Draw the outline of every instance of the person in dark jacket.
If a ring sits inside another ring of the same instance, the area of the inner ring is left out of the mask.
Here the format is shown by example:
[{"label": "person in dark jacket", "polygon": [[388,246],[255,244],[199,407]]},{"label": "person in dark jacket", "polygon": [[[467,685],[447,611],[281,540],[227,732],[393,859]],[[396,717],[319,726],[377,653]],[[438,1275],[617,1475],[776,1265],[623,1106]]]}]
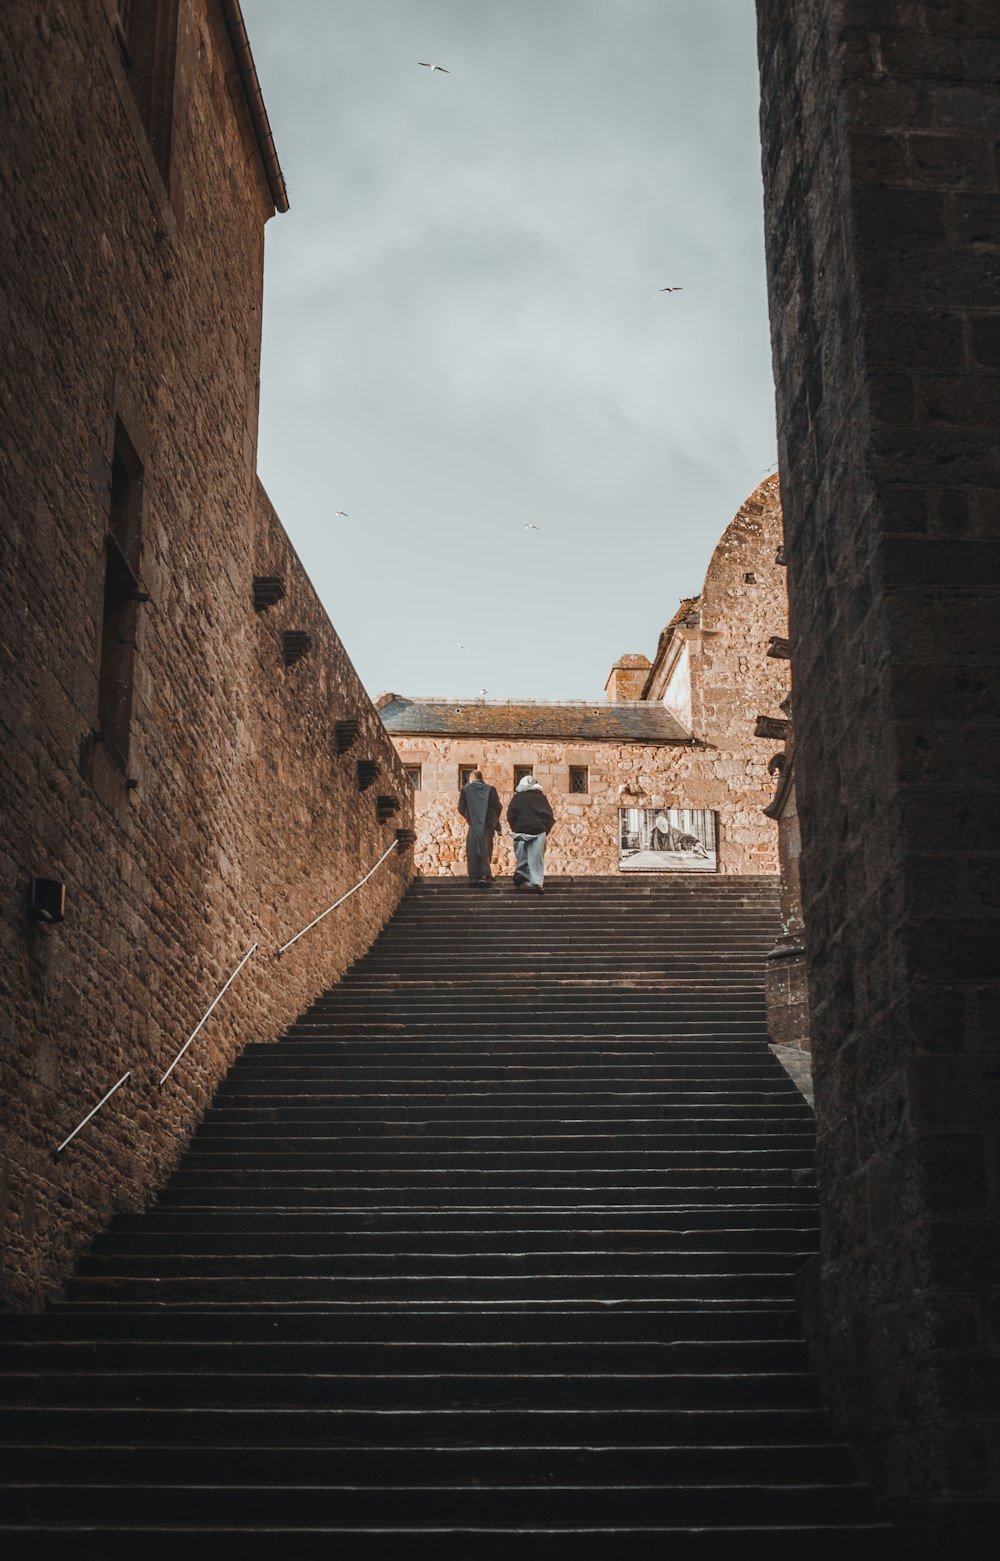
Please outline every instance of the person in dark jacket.
[{"label": "person in dark jacket", "polygon": [[481,770],[475,770],[470,781],[460,791],[458,810],[468,823],[466,850],[469,881],[476,887],[488,887],[492,881],[491,861],[495,833],[500,824],[501,806],[499,795],[494,787],[484,783]]},{"label": "person in dark jacket", "polygon": [[513,839],[517,865],[513,878],[514,888],[520,888],[526,885],[539,894],[543,893],[544,863],[545,844],[554,827],[554,816],[550,805],[539,783],[530,775],[520,781],[507,810],[507,819],[513,830]]}]

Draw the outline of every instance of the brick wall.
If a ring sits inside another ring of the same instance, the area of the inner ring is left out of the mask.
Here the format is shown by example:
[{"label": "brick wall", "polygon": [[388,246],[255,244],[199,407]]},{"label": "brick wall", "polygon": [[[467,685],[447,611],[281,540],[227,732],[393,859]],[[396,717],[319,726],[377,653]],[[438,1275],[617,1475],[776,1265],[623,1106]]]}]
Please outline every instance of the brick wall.
[{"label": "brick wall", "polygon": [[815,1339],[838,1421],[858,1446],[865,1473],[895,1506],[915,1555],[984,1555],[998,1528],[998,1230],[996,956],[998,941],[997,679],[1000,353],[1000,191],[996,148],[1000,108],[1000,8],[989,0],[865,0],[758,0],[767,249],[795,675],[796,771],[812,1014],[823,1225]]},{"label": "brick wall", "polygon": [[[408,788],[391,745],[254,474],[264,223],[273,210],[216,0],[183,0],[179,7],[170,159],[162,174],[123,68],[105,0],[44,6],[6,7],[0,197],[0,387],[6,441],[1,472],[0,638],[4,676],[0,778],[7,818],[0,846],[0,965],[2,984],[0,1213],[5,1251],[0,1294],[10,1305],[33,1305],[57,1288],[78,1250],[115,1208],[140,1206],[169,1171],[230,1060],[249,1039],[271,1039],[363,950],[396,905],[412,863],[394,854],[374,881],[278,964],[273,949],[361,876],[411,817]],[[128,607],[136,641],[128,765],[117,765],[98,733],[102,623],[116,427],[143,468],[138,584],[150,600]],[[162,1092],[155,1083],[233,966],[256,939],[262,945]],[[41,874],[67,883],[66,921],[41,927],[26,918],[27,880]],[[127,1068],[133,1076],[56,1165],[49,1153]],[[254,575],[283,576],[284,598],[260,613],[252,605]],[[359,721],[355,747],[337,755],[334,720]],[[404,810],[386,824],[375,818],[376,794],[396,793]],[[286,666],[284,631],[309,635],[309,653]],[[356,758],[379,761],[380,783],[360,793]]]}]

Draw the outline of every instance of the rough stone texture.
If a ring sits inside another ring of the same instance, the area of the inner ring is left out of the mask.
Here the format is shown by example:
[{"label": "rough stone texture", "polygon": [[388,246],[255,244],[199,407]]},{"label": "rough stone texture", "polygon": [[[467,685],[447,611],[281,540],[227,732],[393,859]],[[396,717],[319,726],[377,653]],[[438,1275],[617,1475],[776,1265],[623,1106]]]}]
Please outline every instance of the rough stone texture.
[{"label": "rough stone texture", "polygon": [[[777,870],[777,830],[761,812],[772,799],[768,743],[752,736],[757,714],[775,714],[788,689],[788,663],[767,657],[770,638],[788,633],[784,571],[775,561],[782,534],[778,481],[770,477],[748,498],[726,530],[712,557],[701,598],[687,602],[663,632],[652,667],[639,655],[623,656],[612,670],[611,687],[620,674],[642,673],[644,700],[663,704],[696,740],[681,746],[572,741],[490,739],[473,734],[438,736],[392,732],[402,761],[422,766],[421,789],[416,795],[417,865],[424,875],[463,874],[465,828],[457,812],[459,765],[479,765],[506,805],[514,788],[514,766],[530,766],[552,801],[558,824],[545,854],[548,874],[606,874],[618,871],[618,808],[689,807],[717,812],[720,872],[734,874],[774,874]],[[569,766],[589,768],[588,794],[570,793]],[[497,868],[514,871],[509,839],[498,848]]]},{"label": "rough stone texture", "polygon": [[1000,8],[990,0],[758,0],[767,249],[795,675],[795,735],[823,1219],[822,1250],[812,1309],[818,1354],[839,1427],[855,1441],[865,1475],[893,1505],[914,1556],[986,1556],[1000,1531],[998,1305],[1000,1215],[996,1126],[998,887],[998,612],[1000,241],[997,126],[1000,121]]},{"label": "rough stone texture", "polygon": [[[364,949],[394,909],[412,862],[394,853],[371,884],[309,935],[309,958],[273,959],[273,949],[364,874],[411,816],[407,782],[372,706],[254,476],[264,223],[272,211],[220,9],[212,0],[183,0],[179,7],[168,186],[160,176],[113,38],[113,5],[94,0],[37,6],[18,0],[4,8],[0,193],[0,399],[6,439],[0,476],[3,699],[0,783],[8,811],[0,852],[2,1175],[3,1299],[29,1307],[57,1288],[82,1244],[118,1208],[140,1206],[168,1173],[230,1060],[247,1041],[272,1038]],[[117,416],[144,466],[139,582],[149,601],[136,607],[135,682],[127,772],[95,740],[110,475]],[[240,957],[256,939],[261,945],[162,1092],[156,1081]],[[66,921],[41,927],[26,918],[26,886],[34,874],[66,882]],[[378,825],[374,792],[359,794],[354,760],[363,753],[383,767],[378,791],[399,795],[404,811]],[[127,1068],[133,1077],[58,1161],[49,1153]],[[285,597],[267,612],[253,610],[253,576],[282,575]],[[355,750],[337,757],[332,722],[343,715],[361,722]],[[306,631],[311,649],[294,667],[283,665],[281,632]]]},{"label": "rough stone texture", "polygon": [[605,684],[606,698],[611,701],[640,699],[651,664],[643,653],[626,653],[612,666]]},{"label": "rough stone texture", "polygon": [[790,740],[784,752],[772,758],[772,765],[781,765],[778,790],[766,813],[777,822],[781,891],[781,913],[782,929],[765,967],[765,990],[769,1032],[773,1042],[805,1051],[811,1050],[808,979],[801,897],[801,834],[794,777],[794,745]]}]

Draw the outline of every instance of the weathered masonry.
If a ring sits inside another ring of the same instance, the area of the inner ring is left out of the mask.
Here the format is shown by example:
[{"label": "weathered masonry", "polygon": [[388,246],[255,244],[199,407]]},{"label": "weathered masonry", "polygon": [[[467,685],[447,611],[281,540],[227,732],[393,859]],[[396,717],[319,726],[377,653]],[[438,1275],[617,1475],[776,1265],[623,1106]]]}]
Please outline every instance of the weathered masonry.
[{"label": "weathered masonry", "polygon": [[[777,870],[777,836],[764,812],[774,789],[768,766],[775,745],[770,730],[784,731],[782,703],[788,693],[788,663],[781,651],[788,641],[785,572],[778,559],[782,536],[778,478],[770,476],[748,497],[724,532],[712,556],[701,595],[684,601],[661,634],[653,661],[641,654],[623,655],[608,674],[605,700],[552,702],[379,696],[379,711],[415,788],[418,868],[429,875],[463,874],[465,826],[456,810],[458,791],[471,768],[480,767],[506,803],[522,773],[534,773],[553,803],[558,822],[546,854],[546,870],[555,874],[614,874],[657,859],[639,849],[663,809],[680,816],[687,831],[692,813],[709,815],[707,828],[715,842],[712,865],[725,874],[774,874]],[[512,869],[513,856],[506,847],[496,862],[500,871]],[[704,856],[686,863],[693,871],[705,866]]]},{"label": "weathered masonry", "polygon": [[758,0],[767,250],[791,619],[796,778],[819,1145],[822,1253],[810,1294],[816,1351],[840,1428],[854,1439],[865,1475],[894,1506],[915,1557],[992,1555],[1000,1527],[1000,1239],[1000,1054],[997,961],[1000,927],[998,631],[1000,627],[1000,179],[1000,8],[991,0]]},{"label": "weathered masonry", "polygon": [[[342,917],[331,916],[309,935],[309,960],[274,949],[365,874],[411,820],[410,792],[391,745],[255,476],[264,223],[288,204],[238,6],[233,0],[173,0],[125,6],[102,0],[38,6],[17,1],[4,7],[0,369],[6,458],[0,467],[3,696],[0,778],[6,817],[0,853],[0,959],[4,973],[0,1185],[5,1301],[30,1306],[60,1284],[81,1246],[117,1207],[138,1208],[175,1162],[226,1066],[246,1041],[271,1039],[364,949],[392,911],[413,868],[395,851]],[[254,942],[258,948],[163,1089],[159,1077],[237,963]],[[130,1077],[56,1163],[50,1152],[125,1073]],[[361,789],[359,762],[374,768],[376,784]]]}]

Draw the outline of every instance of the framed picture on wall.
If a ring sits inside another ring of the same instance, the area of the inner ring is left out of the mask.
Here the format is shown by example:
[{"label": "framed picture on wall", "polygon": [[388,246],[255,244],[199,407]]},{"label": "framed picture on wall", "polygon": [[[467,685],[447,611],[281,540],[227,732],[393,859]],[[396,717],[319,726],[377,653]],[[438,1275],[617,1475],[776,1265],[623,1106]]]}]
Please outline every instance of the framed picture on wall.
[{"label": "framed picture on wall", "polygon": [[716,816],[712,810],[679,808],[621,808],[619,812],[619,870],[625,872],[715,872],[718,867]]}]

